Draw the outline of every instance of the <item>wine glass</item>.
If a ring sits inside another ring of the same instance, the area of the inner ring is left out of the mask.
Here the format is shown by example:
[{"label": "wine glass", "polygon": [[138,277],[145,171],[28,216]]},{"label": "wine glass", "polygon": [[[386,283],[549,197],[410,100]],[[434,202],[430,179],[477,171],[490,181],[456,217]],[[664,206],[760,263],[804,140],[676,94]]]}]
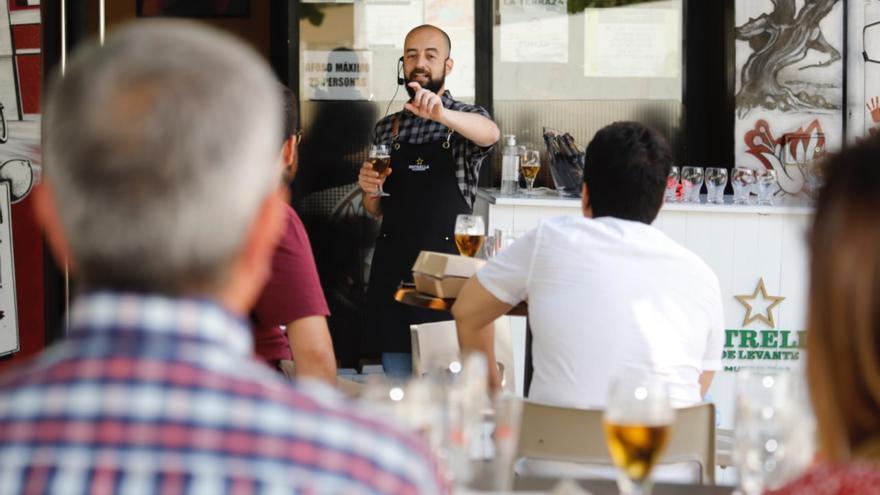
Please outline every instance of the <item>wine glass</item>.
[{"label": "wine glass", "polygon": [[472,455],[475,451],[474,447],[480,440],[479,434],[484,413],[488,406],[488,369],[485,354],[474,352],[463,353],[439,353],[429,358],[426,364],[426,378],[440,395],[435,400],[442,410],[440,435],[436,437],[435,454],[441,463],[447,470],[447,475],[458,485],[466,486],[475,474]]},{"label": "wine glass", "polygon": [[799,411],[804,404],[797,397],[793,375],[787,370],[749,370],[738,371],[736,383],[736,413],[733,458],[739,474],[739,485],[741,493],[749,495],[762,493],[766,490],[778,488],[797,474],[804,467],[799,450],[810,450],[797,440],[799,430],[807,430],[803,415]]},{"label": "wine glass", "polygon": [[621,493],[628,495],[649,495],[651,490],[650,473],[666,445],[675,413],[671,406],[666,384],[653,375],[631,372],[619,376],[613,381],[609,389],[608,401],[603,420],[606,440],[612,459],[620,471],[618,483]]},{"label": "wine glass", "polygon": [[734,204],[747,205],[749,204],[749,195],[751,190],[751,186],[755,183],[755,172],[753,169],[744,167],[734,167],[731,180],[734,192]]},{"label": "wine glass", "polygon": [[[375,144],[370,146],[369,159],[373,170],[379,173],[380,178],[388,175],[390,167],[390,150],[388,145],[382,144]],[[384,197],[391,195],[383,191],[381,182],[376,193],[371,193],[371,196],[378,197]]]},{"label": "wine glass", "polygon": [[714,204],[724,204],[723,195],[728,179],[728,174],[727,169],[718,167],[711,167],[706,169],[705,178],[705,182],[707,190],[707,202]]},{"label": "wine glass", "polygon": [[473,257],[479,252],[485,240],[485,227],[483,219],[480,215],[466,214],[461,214],[456,217],[454,233],[456,246],[462,256]]},{"label": "wine glass", "polygon": [[672,166],[668,175],[666,184],[665,197],[665,202],[676,202],[676,191],[679,183],[680,175],[680,171],[678,166]]},{"label": "wine glass", "polygon": [[773,195],[776,191],[777,185],[777,176],[775,170],[769,169],[764,169],[757,172],[756,179],[758,198],[757,204],[772,206],[773,204]]},{"label": "wine glass", "polygon": [[368,377],[358,399],[366,407],[374,410],[381,415],[394,418],[396,422],[405,428],[428,436],[432,424],[436,419],[438,412],[430,407],[433,401],[432,392],[428,383],[423,381],[380,374],[375,374]]},{"label": "wine glass", "polygon": [[698,167],[688,166],[681,169],[681,181],[683,185],[683,200],[686,202],[700,203],[699,195],[704,181],[704,171],[702,167]]},{"label": "wine glass", "polygon": [[521,172],[526,181],[527,187],[526,195],[531,196],[533,192],[533,185],[541,166],[540,159],[540,152],[537,150],[529,149],[524,151],[521,160]]}]

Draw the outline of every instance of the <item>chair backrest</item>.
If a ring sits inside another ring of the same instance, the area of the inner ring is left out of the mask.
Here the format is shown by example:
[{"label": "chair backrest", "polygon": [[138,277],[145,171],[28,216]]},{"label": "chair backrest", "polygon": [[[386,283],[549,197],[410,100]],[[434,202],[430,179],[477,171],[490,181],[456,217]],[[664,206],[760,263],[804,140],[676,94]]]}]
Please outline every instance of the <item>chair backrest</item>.
[{"label": "chair backrest", "polygon": [[[602,421],[604,411],[595,409],[580,409],[547,405],[524,400],[517,458],[563,461],[586,465],[613,465],[606,445]],[[697,405],[676,410],[676,419],[671,429],[669,441],[658,464],[686,462],[699,462],[702,484],[715,485],[715,411],[713,403],[703,403]]]},{"label": "chair backrest", "polygon": [[437,322],[411,325],[413,371],[416,376],[420,376],[427,371],[427,363],[438,356],[449,355],[459,353],[459,345],[454,321],[443,321]]},{"label": "chair backrest", "polygon": [[[453,320],[414,325],[410,325],[411,332],[413,371],[415,375],[422,375],[427,371],[426,366],[436,356],[455,354],[460,351],[455,323]],[[494,322],[494,338],[496,359],[503,367],[504,391],[516,392],[516,383],[511,334],[507,317],[502,317]]]}]

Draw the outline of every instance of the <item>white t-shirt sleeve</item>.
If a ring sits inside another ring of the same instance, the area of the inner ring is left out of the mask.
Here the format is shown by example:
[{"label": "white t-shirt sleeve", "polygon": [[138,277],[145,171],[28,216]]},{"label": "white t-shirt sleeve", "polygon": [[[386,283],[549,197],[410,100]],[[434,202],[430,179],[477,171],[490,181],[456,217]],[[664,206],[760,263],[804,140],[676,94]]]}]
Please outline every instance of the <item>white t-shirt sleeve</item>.
[{"label": "white t-shirt sleeve", "polygon": [[709,320],[709,327],[706,350],[703,357],[702,366],[703,371],[718,371],[722,369],[722,358],[725,335],[723,312],[720,289],[717,279],[713,273],[714,285],[708,309]]},{"label": "white t-shirt sleeve", "polygon": [[514,305],[527,299],[527,288],[531,277],[534,254],[540,227],[528,232],[500,252],[478,271],[476,275],[478,280],[494,297],[508,304]]}]

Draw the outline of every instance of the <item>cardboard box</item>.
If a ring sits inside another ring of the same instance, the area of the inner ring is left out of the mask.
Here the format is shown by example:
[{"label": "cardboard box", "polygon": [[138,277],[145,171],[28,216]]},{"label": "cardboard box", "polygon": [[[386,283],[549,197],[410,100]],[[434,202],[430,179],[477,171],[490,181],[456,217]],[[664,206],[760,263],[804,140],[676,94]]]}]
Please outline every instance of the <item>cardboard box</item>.
[{"label": "cardboard box", "polygon": [[413,266],[413,276],[417,291],[443,298],[455,298],[468,279],[475,274],[477,270],[485,264],[485,260],[429,251],[422,251]]}]

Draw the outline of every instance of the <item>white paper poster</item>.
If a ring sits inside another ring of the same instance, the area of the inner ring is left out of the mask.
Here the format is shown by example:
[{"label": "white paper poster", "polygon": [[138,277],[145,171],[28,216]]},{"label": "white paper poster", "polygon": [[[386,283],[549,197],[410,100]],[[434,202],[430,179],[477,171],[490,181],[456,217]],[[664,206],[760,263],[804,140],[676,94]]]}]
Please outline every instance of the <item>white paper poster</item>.
[{"label": "white paper poster", "polygon": [[303,98],[309,100],[364,100],[369,99],[370,91],[370,70],[372,63],[372,53],[367,51],[335,50],[333,51],[305,51],[303,56],[302,87]]},{"label": "white paper poster", "polygon": [[355,3],[355,24],[356,28],[355,43],[355,48],[391,47],[403,50],[405,35],[414,27],[424,24],[424,4],[422,0],[391,1],[377,2],[372,1]]},{"label": "white paper poster", "polygon": [[448,32],[454,29],[463,29],[473,32],[474,26],[474,2],[471,0],[426,0],[425,7],[425,23],[435,25],[443,29]]},{"label": "white paper poster", "polygon": [[503,0],[500,9],[501,21],[500,34],[501,62],[521,62],[568,63],[569,18],[564,0],[542,3],[538,3],[531,0]]},{"label": "white paper poster", "polygon": [[584,76],[589,77],[630,77],[651,78],[676,77],[680,74],[681,46],[681,12],[676,9],[617,8],[613,9],[595,9],[585,12],[585,47]]},{"label": "white paper poster", "polygon": [[0,181],[0,356],[19,351],[19,334],[16,299],[11,218],[9,181]]}]

